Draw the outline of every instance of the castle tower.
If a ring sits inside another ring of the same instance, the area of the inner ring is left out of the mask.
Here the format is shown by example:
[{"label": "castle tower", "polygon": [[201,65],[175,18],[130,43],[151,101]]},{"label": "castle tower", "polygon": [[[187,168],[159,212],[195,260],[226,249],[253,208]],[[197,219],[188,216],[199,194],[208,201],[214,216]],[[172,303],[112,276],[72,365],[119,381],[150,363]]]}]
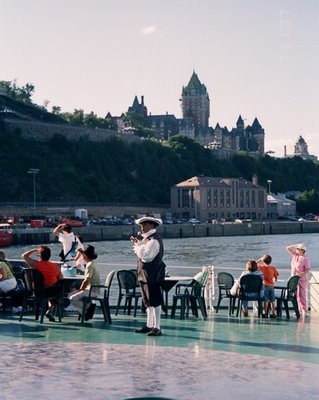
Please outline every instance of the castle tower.
[{"label": "castle tower", "polygon": [[135,96],[132,106],[128,108],[128,112],[132,112],[138,114],[144,118],[147,117],[147,108],[144,104],[144,96],[141,96],[141,103],[139,103],[137,96]]},{"label": "castle tower", "polygon": [[257,118],[255,118],[252,125],[251,130],[252,136],[255,141],[256,141],[257,145],[257,151],[261,154],[259,155],[264,155],[264,140],[265,134],[264,130],[259,122]]},{"label": "castle tower", "polygon": [[182,109],[183,119],[192,119],[194,125],[195,131],[195,135],[204,134],[207,132],[209,124],[210,108],[210,101],[208,93],[205,85],[201,83],[197,75],[194,71],[187,86],[182,88],[182,92],[181,105]]},{"label": "castle tower", "polygon": [[299,138],[295,145],[294,154],[294,156],[298,156],[304,159],[307,159],[309,156],[308,148],[307,144],[302,136],[299,136]]}]

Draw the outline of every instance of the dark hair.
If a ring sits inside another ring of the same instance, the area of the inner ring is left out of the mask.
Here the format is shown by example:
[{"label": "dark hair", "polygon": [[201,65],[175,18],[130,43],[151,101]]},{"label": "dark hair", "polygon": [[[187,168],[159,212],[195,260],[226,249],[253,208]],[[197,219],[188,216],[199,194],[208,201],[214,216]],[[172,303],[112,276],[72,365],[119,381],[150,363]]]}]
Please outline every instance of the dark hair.
[{"label": "dark hair", "polygon": [[68,233],[71,233],[72,229],[71,225],[67,224],[64,224],[63,228],[62,226],[62,230]]},{"label": "dark hair", "polygon": [[258,269],[258,265],[256,261],[251,259],[247,261],[246,265],[246,269],[251,272],[257,271]]},{"label": "dark hair", "polygon": [[97,258],[98,257],[95,251],[95,247],[91,245],[88,245],[86,249],[80,253],[84,254],[83,253],[87,256],[85,257],[87,257],[91,260],[93,260]]},{"label": "dark hair", "polygon": [[39,249],[39,253],[41,260],[46,261],[48,261],[50,259],[51,255],[51,249],[47,246],[42,245]]},{"label": "dark hair", "polygon": [[267,254],[263,256],[262,259],[262,260],[265,264],[270,265],[272,261],[272,257],[269,255]]}]

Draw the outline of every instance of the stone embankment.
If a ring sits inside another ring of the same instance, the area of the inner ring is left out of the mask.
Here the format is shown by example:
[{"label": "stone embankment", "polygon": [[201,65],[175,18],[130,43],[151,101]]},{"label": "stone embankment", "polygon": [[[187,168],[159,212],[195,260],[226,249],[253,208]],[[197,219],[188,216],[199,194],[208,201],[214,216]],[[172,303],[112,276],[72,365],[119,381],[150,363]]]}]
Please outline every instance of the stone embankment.
[{"label": "stone embankment", "polygon": [[[205,223],[193,225],[189,224],[162,225],[158,229],[163,238],[211,237],[218,236],[235,236],[258,235],[315,233],[319,233],[319,222],[257,222],[240,224],[232,223],[225,223],[209,224]],[[74,232],[81,235],[85,242],[116,240],[128,240],[131,235],[136,235],[139,229],[138,225],[128,225],[106,226],[92,225],[80,228],[74,228]],[[42,229],[19,229],[14,232],[14,240],[13,244],[18,245],[48,243],[56,242],[57,238],[52,234],[52,229],[44,228]]]}]

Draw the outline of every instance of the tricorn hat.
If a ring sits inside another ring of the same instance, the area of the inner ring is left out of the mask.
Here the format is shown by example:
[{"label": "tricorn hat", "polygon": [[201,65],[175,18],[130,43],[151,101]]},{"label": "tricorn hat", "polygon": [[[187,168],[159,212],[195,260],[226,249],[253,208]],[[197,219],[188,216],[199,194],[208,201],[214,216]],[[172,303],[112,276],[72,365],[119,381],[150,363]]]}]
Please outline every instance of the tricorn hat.
[{"label": "tricorn hat", "polygon": [[155,226],[161,225],[162,224],[162,220],[160,218],[150,217],[152,216],[147,216],[135,220],[135,224],[141,225],[141,224],[145,223],[149,223],[154,225]]}]

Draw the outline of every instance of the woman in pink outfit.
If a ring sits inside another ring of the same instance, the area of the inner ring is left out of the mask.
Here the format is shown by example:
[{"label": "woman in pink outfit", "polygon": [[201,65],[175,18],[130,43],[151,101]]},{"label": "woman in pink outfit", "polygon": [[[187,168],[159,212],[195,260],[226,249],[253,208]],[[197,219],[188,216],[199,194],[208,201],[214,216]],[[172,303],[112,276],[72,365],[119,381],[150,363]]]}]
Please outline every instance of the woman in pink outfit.
[{"label": "woman in pink outfit", "polygon": [[287,252],[292,256],[291,267],[291,276],[296,275],[300,276],[300,278],[297,293],[297,299],[299,311],[302,316],[308,316],[307,309],[307,286],[308,288],[307,274],[310,270],[310,262],[309,258],[305,254],[307,247],[303,244],[294,244],[286,247]]}]

